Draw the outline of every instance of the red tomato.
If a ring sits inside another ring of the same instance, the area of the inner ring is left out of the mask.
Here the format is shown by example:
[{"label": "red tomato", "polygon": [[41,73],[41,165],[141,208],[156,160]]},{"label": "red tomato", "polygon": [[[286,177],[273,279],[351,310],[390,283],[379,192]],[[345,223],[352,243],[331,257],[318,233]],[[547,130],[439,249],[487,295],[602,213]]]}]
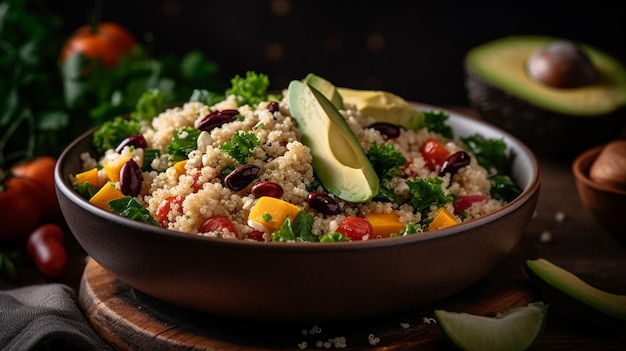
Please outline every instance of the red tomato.
[{"label": "red tomato", "polygon": [[137,43],[132,33],[117,23],[101,22],[94,26],[90,25],[85,25],[77,29],[66,42],[61,51],[61,60],[62,62],[74,54],[81,53],[89,58],[99,60],[107,67],[115,67],[121,57],[130,53],[137,45]]},{"label": "red tomato", "polygon": [[437,167],[442,165],[442,164],[449,155],[450,153],[446,148],[435,139],[429,138],[421,145],[420,151],[426,162],[426,164],[429,168],[432,171],[436,170]]},{"label": "red tomato", "polygon": [[42,211],[40,201],[41,191],[39,186],[31,180],[24,178],[8,177],[0,182],[0,228],[2,228],[2,234],[0,234],[0,240],[21,240],[26,239],[31,232],[39,225]]},{"label": "red tomato", "polygon": [[456,215],[464,211],[468,208],[474,203],[486,200],[489,198],[485,196],[480,194],[476,194],[472,195],[468,195],[460,196],[453,202],[454,212]]},{"label": "red tomato", "polygon": [[366,240],[372,237],[373,233],[373,229],[369,221],[363,218],[354,216],[349,216],[340,222],[336,231],[340,233],[344,236],[349,238],[353,241]]},{"label": "red tomato", "polygon": [[156,220],[162,227],[167,228],[169,223],[168,215],[172,208],[174,204],[178,205],[178,212],[181,213],[183,212],[182,208],[182,204],[184,200],[184,198],[174,195],[167,198],[160,203],[156,211]]},{"label": "red tomato", "polygon": [[247,238],[253,240],[261,242],[265,242],[264,233],[264,232],[256,230],[255,230],[248,234]]},{"label": "red tomato", "polygon": [[40,156],[32,160],[13,166],[11,169],[12,174],[17,177],[28,178],[38,184],[41,189],[38,196],[40,200],[42,209],[42,217],[44,221],[54,221],[58,219],[62,216],[56,193],[54,177],[54,171],[56,163],[56,158],[49,156]]},{"label": "red tomato", "polygon": [[198,232],[201,233],[218,232],[222,233],[225,231],[235,234],[238,238],[238,232],[235,226],[231,220],[224,216],[216,216],[211,217],[207,219],[202,223],[198,229]]},{"label": "red tomato", "polygon": [[40,226],[33,231],[29,236],[27,242],[27,251],[29,255],[34,261],[37,267],[42,274],[49,278],[56,278],[64,272],[67,265],[67,253],[64,244],[64,237],[62,229],[58,225],[49,223]]}]

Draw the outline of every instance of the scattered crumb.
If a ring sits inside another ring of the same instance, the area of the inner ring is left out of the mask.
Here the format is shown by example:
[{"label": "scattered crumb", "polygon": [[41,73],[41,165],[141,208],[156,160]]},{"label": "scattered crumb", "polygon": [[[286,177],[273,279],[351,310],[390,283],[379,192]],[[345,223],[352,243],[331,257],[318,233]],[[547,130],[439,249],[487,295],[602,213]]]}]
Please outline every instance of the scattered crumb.
[{"label": "scattered crumb", "polygon": [[538,216],[538,212],[539,211],[535,210],[532,215],[532,217],[533,219],[537,217]]},{"label": "scattered crumb", "polygon": [[405,329],[407,329],[411,326],[407,323],[403,323],[405,322],[401,323],[400,322],[400,326]]},{"label": "scattered crumb", "polygon": [[377,345],[380,341],[380,339],[373,334],[370,334],[368,337],[368,341],[370,345]]},{"label": "scattered crumb", "polygon": [[331,347],[340,348],[345,348],[347,347],[346,338],[344,337],[335,337],[328,339],[325,343],[324,341],[320,341],[316,342],[316,346],[319,348],[323,348],[330,349]]},{"label": "scattered crumb", "polygon": [[566,216],[564,212],[560,211],[555,214],[555,218],[557,222],[563,222],[566,218]]},{"label": "scattered crumb", "polygon": [[423,323],[426,324],[436,323],[436,320],[433,318],[423,317]]},{"label": "scattered crumb", "polygon": [[548,243],[552,241],[552,235],[550,231],[543,231],[540,236],[540,242],[544,243]]}]

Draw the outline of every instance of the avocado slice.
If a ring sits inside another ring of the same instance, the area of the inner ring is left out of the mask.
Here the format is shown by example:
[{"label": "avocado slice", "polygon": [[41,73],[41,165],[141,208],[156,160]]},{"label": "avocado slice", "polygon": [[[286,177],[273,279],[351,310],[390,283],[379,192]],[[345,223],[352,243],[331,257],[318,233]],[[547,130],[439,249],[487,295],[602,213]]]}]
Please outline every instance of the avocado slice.
[{"label": "avocado slice", "polygon": [[[534,35],[515,35],[494,40],[475,47],[468,51],[464,60],[466,90],[470,106],[474,108],[482,118],[514,134],[527,143],[532,148],[548,154],[574,154],[588,147],[602,143],[612,136],[617,136],[623,128],[626,117],[626,68],[616,59],[607,53],[588,45],[573,42],[588,59],[598,75],[582,86],[568,87],[554,86],[533,78],[529,64],[540,50],[559,42],[568,41],[557,37]],[[584,138],[576,139],[571,135],[584,135]]]},{"label": "avocado slice", "polygon": [[572,273],[543,258],[526,261],[525,269],[531,281],[540,287],[546,298],[552,300],[553,305],[559,304],[570,311],[587,319],[594,324],[607,328],[621,334],[626,335],[626,295],[613,294],[593,287]]},{"label": "avocado slice", "polygon": [[345,109],[344,103],[342,97],[337,90],[334,84],[327,80],[313,73],[309,73],[304,79],[304,83],[308,84],[316,89],[320,92],[339,110]]},{"label": "avocado slice", "polygon": [[424,126],[424,113],[399,96],[389,92],[378,90],[359,90],[342,87],[338,87],[337,90],[342,97],[344,102],[356,105],[357,109],[363,116],[372,118],[377,122],[383,122],[395,124],[403,127],[409,130],[415,130]]},{"label": "avocado slice", "polygon": [[379,180],[364,150],[350,127],[334,105],[320,92],[313,87],[300,81],[291,81],[288,88],[288,98],[291,114],[296,119],[299,129],[303,136],[303,143],[310,148],[313,159],[313,166],[317,176],[324,187],[340,199],[356,203],[370,201],[379,192]]}]

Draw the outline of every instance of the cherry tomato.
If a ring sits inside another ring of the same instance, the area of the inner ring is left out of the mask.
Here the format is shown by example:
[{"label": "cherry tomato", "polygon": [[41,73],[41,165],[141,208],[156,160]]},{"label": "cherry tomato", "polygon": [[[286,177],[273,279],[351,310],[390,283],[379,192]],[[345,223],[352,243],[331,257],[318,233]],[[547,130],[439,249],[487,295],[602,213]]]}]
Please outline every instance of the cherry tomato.
[{"label": "cherry tomato", "polygon": [[156,211],[156,220],[162,227],[167,228],[169,223],[168,215],[171,210],[173,206],[171,205],[178,205],[179,211],[177,212],[182,213],[182,205],[184,198],[175,195],[165,198],[159,205]]},{"label": "cherry tomato", "polygon": [[2,228],[2,234],[0,234],[0,240],[21,240],[26,239],[31,232],[39,225],[42,211],[40,203],[41,188],[32,181],[26,178],[9,177],[2,180],[0,184],[0,228]]},{"label": "cherry tomato", "polygon": [[429,138],[421,145],[420,151],[426,162],[427,167],[432,171],[436,170],[437,167],[442,165],[442,164],[449,155],[450,153],[445,147],[435,139]]},{"label": "cherry tomato", "polygon": [[115,67],[118,63],[121,57],[130,53],[137,45],[136,40],[130,31],[118,24],[109,22],[102,22],[95,25],[86,25],[82,26],[72,33],[71,37],[67,40],[62,49],[61,54],[61,60],[62,62],[74,54],[80,53],[91,59],[100,60],[107,68]]},{"label": "cherry tomato", "polygon": [[23,178],[28,178],[38,184],[41,189],[38,193],[42,209],[42,219],[45,221],[54,221],[58,219],[62,216],[56,193],[54,177],[54,170],[56,163],[56,158],[49,156],[40,156],[32,160],[15,165],[11,169],[12,175]]},{"label": "cherry tomato", "polygon": [[474,203],[486,200],[489,198],[481,194],[474,194],[472,195],[468,195],[460,196],[453,202],[454,212],[456,215],[464,211],[468,208]]},{"label": "cherry tomato", "polygon": [[29,255],[34,261],[37,267],[42,274],[49,278],[55,278],[59,276],[64,272],[67,265],[67,253],[64,244],[64,237],[62,229],[57,224],[47,223],[36,228],[29,236],[27,242],[27,251]]},{"label": "cherry tomato", "polygon": [[238,236],[238,232],[235,226],[231,220],[224,216],[220,216],[216,215],[211,217],[207,219],[202,223],[198,229],[199,234],[200,233],[219,232],[223,233],[225,230]]},{"label": "cherry tomato", "polygon": [[369,221],[363,218],[355,216],[349,216],[340,222],[336,231],[340,233],[344,236],[349,238],[353,241],[364,240],[371,238],[373,233],[373,229]]}]

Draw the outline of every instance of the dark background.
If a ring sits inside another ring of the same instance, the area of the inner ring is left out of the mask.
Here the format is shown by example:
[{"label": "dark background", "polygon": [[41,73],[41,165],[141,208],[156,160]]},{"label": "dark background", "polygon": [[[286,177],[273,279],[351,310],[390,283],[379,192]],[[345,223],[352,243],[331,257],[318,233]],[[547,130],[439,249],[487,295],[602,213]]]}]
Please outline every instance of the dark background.
[{"label": "dark background", "polygon": [[[210,59],[218,63],[223,77],[227,80],[237,74],[244,75],[249,69],[269,75],[273,90],[286,87],[290,80],[303,78],[310,71],[322,76],[339,86],[388,90],[411,100],[442,105],[466,105],[463,70],[463,57],[470,48],[503,36],[523,34],[542,34],[580,41],[610,53],[626,63],[626,12],[622,10],[619,1],[604,3],[596,1],[504,1],[496,2],[474,1],[410,1],[388,0],[371,2],[365,1],[313,0],[203,1],[181,0],[135,1],[103,0],[102,5],[102,20],[118,22],[128,28],[155,54],[182,54],[191,50],[200,50]],[[66,34],[90,20],[95,1],[52,1],[48,7],[63,17],[63,30]]]}]

